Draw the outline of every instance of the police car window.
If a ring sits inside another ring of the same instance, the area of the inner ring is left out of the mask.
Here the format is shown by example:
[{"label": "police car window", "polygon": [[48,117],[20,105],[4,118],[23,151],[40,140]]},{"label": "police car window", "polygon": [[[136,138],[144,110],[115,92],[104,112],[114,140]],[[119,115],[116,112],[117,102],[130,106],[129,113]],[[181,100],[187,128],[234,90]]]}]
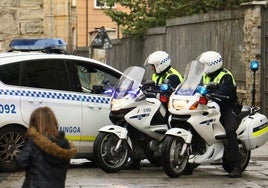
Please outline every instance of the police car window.
[{"label": "police car window", "polygon": [[0,79],[3,83],[11,85],[19,85],[19,80],[20,64],[18,63],[12,63],[14,64],[1,65],[0,68]]},{"label": "police car window", "polygon": [[65,64],[63,60],[54,60],[48,59],[46,60],[38,60],[26,62],[23,64],[23,68],[25,73],[26,78],[25,81],[25,86],[49,89],[62,90],[70,91],[74,90],[71,87],[70,83],[69,78]]},{"label": "police car window", "polygon": [[103,94],[105,90],[110,88],[114,86],[119,77],[119,75],[115,74],[113,71],[105,69],[100,66],[97,66],[93,64],[79,62],[75,64],[80,82],[82,87],[82,91],[84,92],[88,92],[98,94]]}]

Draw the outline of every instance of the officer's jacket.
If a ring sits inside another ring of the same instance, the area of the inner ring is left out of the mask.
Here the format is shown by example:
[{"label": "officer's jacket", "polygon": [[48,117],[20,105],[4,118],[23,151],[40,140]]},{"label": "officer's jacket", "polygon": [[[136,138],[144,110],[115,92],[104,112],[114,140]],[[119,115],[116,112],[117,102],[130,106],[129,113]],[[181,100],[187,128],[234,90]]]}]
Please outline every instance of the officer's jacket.
[{"label": "officer's jacket", "polygon": [[207,84],[210,82],[214,82],[218,83],[218,89],[214,91],[213,92],[220,95],[229,96],[229,99],[224,99],[221,101],[217,101],[221,108],[221,110],[226,110],[232,108],[237,102],[236,83],[234,78],[230,71],[229,71],[226,69],[223,68],[215,72],[208,74],[204,74],[203,77],[203,84]]},{"label": "officer's jacket", "polygon": [[166,79],[169,80],[169,84],[174,88],[183,81],[183,77],[182,76],[178,71],[173,68],[174,67],[169,66],[168,68],[161,73],[159,74],[154,73],[152,76],[152,80],[157,84],[155,85],[159,85],[163,83]]}]

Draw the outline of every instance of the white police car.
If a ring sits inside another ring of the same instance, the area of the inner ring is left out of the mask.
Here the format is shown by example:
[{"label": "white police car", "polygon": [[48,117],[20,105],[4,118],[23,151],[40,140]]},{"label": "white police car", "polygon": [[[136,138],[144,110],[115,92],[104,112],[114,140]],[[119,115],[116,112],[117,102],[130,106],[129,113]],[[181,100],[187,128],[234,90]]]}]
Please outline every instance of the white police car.
[{"label": "white police car", "polygon": [[[105,89],[114,85],[121,75],[121,72],[101,62],[91,59],[78,56],[62,54],[54,54],[64,50],[62,41],[59,40],[59,46],[55,45],[52,47],[45,41],[24,40],[26,41],[12,41],[11,52],[0,53],[0,170],[8,171],[12,171],[16,170],[14,160],[15,156],[22,148],[24,144],[24,135],[27,129],[31,112],[36,108],[42,106],[48,106],[54,111],[59,123],[60,129],[66,133],[66,137],[76,145],[78,149],[78,153],[77,158],[85,158],[92,159],[92,149],[95,138],[98,133],[98,129],[105,125],[110,124],[109,116],[110,106],[109,107],[110,97],[104,94]],[[32,52],[32,50],[41,50],[35,46],[37,42],[42,49],[51,54],[40,52]],[[23,46],[25,42],[28,44]],[[28,46],[32,45],[32,49]]]}]

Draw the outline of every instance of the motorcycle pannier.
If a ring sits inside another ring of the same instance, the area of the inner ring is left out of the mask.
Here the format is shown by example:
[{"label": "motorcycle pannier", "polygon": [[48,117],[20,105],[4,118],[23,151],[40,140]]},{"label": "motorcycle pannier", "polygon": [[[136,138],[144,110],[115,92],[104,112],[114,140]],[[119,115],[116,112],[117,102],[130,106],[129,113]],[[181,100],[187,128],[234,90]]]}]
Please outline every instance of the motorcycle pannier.
[{"label": "motorcycle pannier", "polygon": [[267,117],[259,113],[255,113],[254,115],[250,116],[247,117],[243,119],[239,128],[237,132],[238,134],[238,138],[245,143],[246,147],[248,150],[252,150],[257,148],[263,145],[267,142],[268,138],[268,122]]}]

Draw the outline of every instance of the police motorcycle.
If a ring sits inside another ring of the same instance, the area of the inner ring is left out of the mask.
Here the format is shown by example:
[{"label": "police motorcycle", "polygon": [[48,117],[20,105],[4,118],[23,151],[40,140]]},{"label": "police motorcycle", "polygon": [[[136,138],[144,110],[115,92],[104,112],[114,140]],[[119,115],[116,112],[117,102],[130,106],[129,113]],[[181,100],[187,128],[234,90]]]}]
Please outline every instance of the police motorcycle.
[{"label": "police motorcycle", "polygon": [[161,164],[160,153],[161,155],[160,145],[165,133],[169,128],[167,124],[168,113],[167,108],[167,104],[168,98],[171,93],[167,83],[162,85],[162,86],[155,88],[155,83],[152,81],[145,81],[142,85],[143,78],[145,74],[145,69],[137,66],[132,66],[125,70],[114,90],[111,97],[111,109],[109,117],[114,124],[105,126],[100,129],[93,146],[94,160],[103,171],[111,173],[118,172],[133,160],[139,161],[143,159],[147,159],[154,165],[160,166]]},{"label": "police motorcycle", "polygon": [[[193,61],[189,65],[185,72],[185,81],[179,86],[175,90],[170,97],[169,102],[169,111],[171,114],[169,118],[169,123],[172,128],[168,130],[162,143],[162,165],[165,172],[169,177],[173,178],[180,177],[182,174],[190,172],[201,164],[220,164],[226,172],[230,173],[234,167],[230,162],[227,151],[225,150],[226,140],[225,130],[220,121],[220,110],[216,101],[224,98],[227,96],[221,96],[209,91],[215,89],[216,84],[211,83],[206,86],[199,86],[203,74],[206,66],[197,61]],[[248,106],[241,104],[241,111],[238,117],[238,127],[236,132],[238,136],[239,147],[239,151],[242,159],[241,164],[241,170],[244,171],[248,165],[251,154],[251,150],[258,148],[267,142],[268,138],[268,121],[266,116],[260,113],[260,108],[254,105]],[[251,62],[251,70],[254,72],[253,91],[255,86],[255,73],[258,68],[258,63]]]}]

